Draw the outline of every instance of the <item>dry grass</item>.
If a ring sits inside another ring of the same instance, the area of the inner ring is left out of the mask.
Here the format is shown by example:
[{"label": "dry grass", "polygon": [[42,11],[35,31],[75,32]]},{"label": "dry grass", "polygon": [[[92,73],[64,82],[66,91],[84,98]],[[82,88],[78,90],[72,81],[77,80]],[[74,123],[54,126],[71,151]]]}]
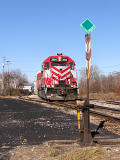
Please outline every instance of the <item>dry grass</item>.
[{"label": "dry grass", "polygon": [[10,151],[10,160],[44,160],[42,159],[49,160],[104,160],[109,159],[105,150],[104,150],[100,147],[90,147],[80,148],[82,147],[75,145],[77,146],[71,145],[67,146],[63,145],[57,146],[59,145],[49,146],[42,145],[40,146],[23,146],[25,145],[17,147],[14,150]]},{"label": "dry grass", "polygon": [[56,157],[56,156],[60,155],[61,151],[62,150],[55,149],[51,149],[51,150],[48,154],[48,156],[52,157]]},{"label": "dry grass", "polygon": [[[120,100],[120,95],[119,95],[115,93],[111,92],[112,93],[90,93],[90,98],[96,99],[107,100]],[[83,98],[86,98],[86,95],[82,95]]]},{"label": "dry grass", "polygon": [[99,147],[89,147],[85,148],[74,148],[76,149],[69,151],[71,152],[65,153],[58,158],[58,160],[106,160],[108,158],[107,155],[103,149]]}]

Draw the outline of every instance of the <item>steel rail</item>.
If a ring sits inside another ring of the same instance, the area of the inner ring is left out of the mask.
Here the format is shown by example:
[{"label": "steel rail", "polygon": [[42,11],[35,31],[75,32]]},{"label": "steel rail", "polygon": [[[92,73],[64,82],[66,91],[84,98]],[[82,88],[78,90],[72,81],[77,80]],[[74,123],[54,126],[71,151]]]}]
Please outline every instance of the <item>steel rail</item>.
[{"label": "steel rail", "polygon": [[94,105],[94,108],[97,109],[102,109],[107,110],[120,112],[120,109],[107,107],[104,106]]},{"label": "steel rail", "polygon": [[107,104],[111,104],[120,105],[120,101],[107,100],[106,102]]},{"label": "steel rail", "polygon": [[109,119],[116,120],[114,121],[119,121],[120,123],[120,118],[110,115],[99,112],[98,112],[91,110],[90,109],[90,113],[94,115],[95,115]]},{"label": "steel rail", "polygon": [[112,104],[116,105],[120,105],[120,101],[114,100],[108,100],[96,99],[92,99],[92,98],[89,100],[97,101],[103,103]]},{"label": "steel rail", "polygon": [[18,98],[21,100],[25,100],[29,102],[29,101],[41,103],[44,103],[52,105],[56,105],[62,107],[70,108],[71,109],[75,109],[75,105],[71,104],[66,103],[68,104],[66,104],[58,102],[52,102],[44,100],[38,100],[33,98],[25,97],[24,98],[22,97]]}]

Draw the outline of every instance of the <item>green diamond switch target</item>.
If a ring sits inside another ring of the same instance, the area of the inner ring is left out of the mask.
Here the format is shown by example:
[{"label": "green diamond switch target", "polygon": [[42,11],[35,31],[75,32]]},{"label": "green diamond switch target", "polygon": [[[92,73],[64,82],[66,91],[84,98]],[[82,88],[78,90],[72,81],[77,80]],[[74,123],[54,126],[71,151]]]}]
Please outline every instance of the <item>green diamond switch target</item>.
[{"label": "green diamond switch target", "polygon": [[87,34],[88,34],[94,30],[96,28],[94,24],[88,19],[86,20],[82,23],[80,25]]}]

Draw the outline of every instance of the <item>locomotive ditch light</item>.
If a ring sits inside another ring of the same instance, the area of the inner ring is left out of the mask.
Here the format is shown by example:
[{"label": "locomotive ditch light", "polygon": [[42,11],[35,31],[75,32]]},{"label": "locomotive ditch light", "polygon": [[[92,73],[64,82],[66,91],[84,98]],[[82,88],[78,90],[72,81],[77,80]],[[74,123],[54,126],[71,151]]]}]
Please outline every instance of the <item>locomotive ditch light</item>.
[{"label": "locomotive ditch light", "polygon": [[76,88],[76,85],[71,85],[72,88]]}]

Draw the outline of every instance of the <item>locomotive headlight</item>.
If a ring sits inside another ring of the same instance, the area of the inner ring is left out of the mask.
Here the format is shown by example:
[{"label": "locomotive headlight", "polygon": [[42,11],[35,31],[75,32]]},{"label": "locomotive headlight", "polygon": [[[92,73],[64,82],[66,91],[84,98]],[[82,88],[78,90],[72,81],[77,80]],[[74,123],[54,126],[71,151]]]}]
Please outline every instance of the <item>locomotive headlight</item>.
[{"label": "locomotive headlight", "polygon": [[58,60],[59,61],[61,61],[61,57],[59,55]]},{"label": "locomotive headlight", "polygon": [[52,88],[54,88],[54,85],[52,85]]},{"label": "locomotive headlight", "polygon": [[76,88],[76,85],[71,85],[72,88]]}]

